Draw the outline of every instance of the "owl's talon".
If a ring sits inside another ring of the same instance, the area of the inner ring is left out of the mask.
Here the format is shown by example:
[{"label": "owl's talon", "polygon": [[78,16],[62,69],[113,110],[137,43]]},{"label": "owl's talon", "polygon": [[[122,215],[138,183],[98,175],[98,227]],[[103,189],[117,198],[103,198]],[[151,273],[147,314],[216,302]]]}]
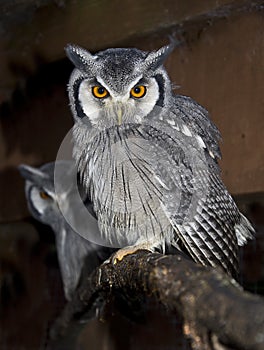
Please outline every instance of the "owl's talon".
[{"label": "owl's talon", "polygon": [[114,266],[115,265],[120,261],[122,261],[125,256],[128,255],[136,253],[137,251],[142,249],[151,251],[152,253],[153,249],[152,244],[146,243],[141,243],[143,244],[133,245],[135,246],[130,246],[123,248],[120,249],[116,252],[114,254],[110,259],[110,260]]},{"label": "owl's talon", "polygon": [[113,257],[111,259],[112,264],[115,265],[120,261],[122,261],[125,256],[128,255],[135,253],[139,248],[134,246],[130,246],[132,247],[127,247],[119,249],[116,253],[114,253]]},{"label": "owl's talon", "polygon": [[113,265],[116,265],[119,260],[120,259],[115,258],[113,261]]}]

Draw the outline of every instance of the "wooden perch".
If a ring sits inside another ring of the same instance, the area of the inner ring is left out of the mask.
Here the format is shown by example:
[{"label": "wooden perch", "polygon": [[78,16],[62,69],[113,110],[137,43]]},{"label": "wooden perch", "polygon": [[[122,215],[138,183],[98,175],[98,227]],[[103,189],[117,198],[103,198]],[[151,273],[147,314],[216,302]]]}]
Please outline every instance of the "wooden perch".
[{"label": "wooden perch", "polygon": [[140,251],[135,254],[129,255],[115,265],[110,263],[101,265],[80,287],[71,303],[67,304],[62,314],[53,328],[53,336],[65,331],[71,319],[77,315],[92,309],[99,298],[104,299],[116,291],[124,296],[129,301],[129,295],[145,297],[151,296],[164,305],[172,314],[176,312],[183,317],[183,333],[191,339],[193,349],[206,350],[234,349],[245,350],[264,350],[264,302],[263,298],[243,291],[239,285],[220,270],[198,265],[184,257],[181,253],[174,255],[165,255]]}]

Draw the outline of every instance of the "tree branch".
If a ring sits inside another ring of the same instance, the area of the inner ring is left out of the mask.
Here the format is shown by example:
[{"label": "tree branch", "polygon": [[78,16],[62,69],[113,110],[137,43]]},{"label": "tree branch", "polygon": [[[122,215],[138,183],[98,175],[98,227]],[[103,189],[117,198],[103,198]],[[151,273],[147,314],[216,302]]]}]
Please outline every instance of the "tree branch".
[{"label": "tree branch", "polygon": [[67,304],[61,316],[57,321],[53,330],[53,336],[63,333],[74,316],[99,306],[99,300],[106,299],[111,294],[117,292],[122,294],[126,300],[130,300],[131,296],[141,298],[151,296],[164,305],[171,313],[176,312],[183,317],[183,333],[191,339],[193,349],[200,350],[215,349],[232,349],[259,350],[264,349],[264,302],[263,298],[243,291],[241,287],[220,270],[198,265],[186,258],[180,253],[173,255],[165,255],[140,251],[135,254],[129,255],[115,265],[111,264],[103,264],[87,278],[77,291],[71,303]]}]

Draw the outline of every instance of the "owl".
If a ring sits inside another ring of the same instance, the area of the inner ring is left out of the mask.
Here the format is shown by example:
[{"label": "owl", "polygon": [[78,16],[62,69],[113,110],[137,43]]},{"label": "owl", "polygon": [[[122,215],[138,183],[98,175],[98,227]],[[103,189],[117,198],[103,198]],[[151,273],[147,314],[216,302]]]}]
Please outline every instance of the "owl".
[{"label": "owl", "polygon": [[[67,300],[71,300],[75,290],[79,283],[83,267],[85,266],[85,273],[89,273],[111,254],[106,249],[88,241],[75,232],[65,219],[59,208],[59,197],[67,204],[71,205],[71,188],[64,189],[60,188],[59,192],[54,189],[54,172],[55,162],[44,164],[41,168],[36,168],[26,165],[19,165],[20,174],[26,179],[25,187],[25,191],[28,207],[30,212],[34,218],[43,223],[50,226],[53,230],[55,234],[59,266],[61,273],[65,296]],[[57,170],[61,176],[65,176],[72,170],[72,162],[68,161],[56,161]],[[89,208],[89,202],[85,204]]]},{"label": "owl", "polygon": [[121,248],[115,255],[115,263],[125,255],[140,249],[157,250],[164,253],[171,247],[183,250],[197,263],[215,267],[219,266],[232,276],[236,276],[238,269],[238,248],[252,238],[253,229],[246,217],[242,215],[222,182],[218,162],[221,155],[219,145],[220,133],[209,117],[207,110],[189,97],[174,94],[171,82],[163,64],[173,48],[172,43],[156,51],[146,52],[133,48],[112,48],[93,54],[77,45],[67,45],[66,54],[75,66],[69,81],[68,88],[71,110],[74,118],[73,137],[74,146],[73,155],[77,165],[83,187],[91,201],[98,220],[100,239],[104,239],[106,245]]}]

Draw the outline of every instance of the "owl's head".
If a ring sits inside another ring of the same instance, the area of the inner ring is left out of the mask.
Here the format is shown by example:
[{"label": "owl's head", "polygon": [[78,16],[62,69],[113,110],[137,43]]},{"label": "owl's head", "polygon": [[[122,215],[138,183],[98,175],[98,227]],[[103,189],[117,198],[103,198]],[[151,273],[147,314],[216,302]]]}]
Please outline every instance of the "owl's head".
[{"label": "owl's head", "polygon": [[[60,193],[55,191],[54,182],[54,174],[55,162],[44,164],[39,168],[32,167],[27,165],[20,165],[19,168],[20,173],[26,181],[25,186],[25,193],[29,210],[33,217],[39,221],[50,226],[54,229],[58,229],[63,218],[58,205],[58,196],[63,197],[66,201],[69,195],[66,190],[60,190]],[[69,171],[70,165],[68,161],[58,161],[57,166],[63,175]]]},{"label": "owl's head", "polygon": [[73,45],[66,46],[66,54],[75,66],[68,85],[69,95],[72,112],[76,122],[83,119],[91,126],[99,129],[125,123],[140,123],[156,106],[163,107],[168,104],[168,101],[171,95],[171,85],[167,74],[163,66],[164,61],[174,47],[173,42],[169,45],[163,47],[156,51],[150,52],[146,52],[131,48],[122,48],[108,49],[93,55],[88,51],[80,47]]}]

